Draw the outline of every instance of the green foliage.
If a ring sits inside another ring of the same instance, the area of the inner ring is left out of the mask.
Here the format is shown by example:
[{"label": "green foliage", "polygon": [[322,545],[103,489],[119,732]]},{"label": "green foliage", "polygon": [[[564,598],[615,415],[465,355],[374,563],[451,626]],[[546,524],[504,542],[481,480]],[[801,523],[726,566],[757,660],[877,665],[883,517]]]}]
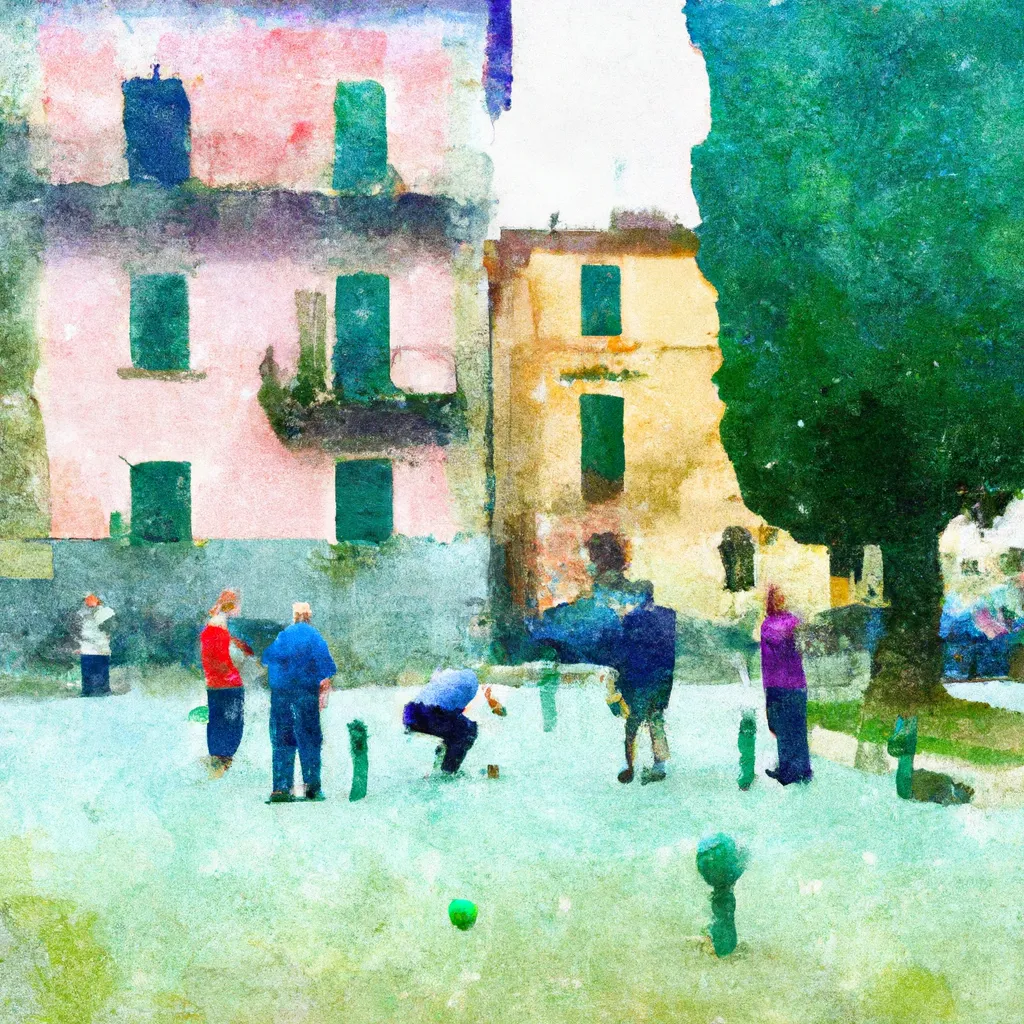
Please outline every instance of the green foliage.
[{"label": "green foliage", "polygon": [[915,965],[900,968],[888,967],[865,994],[871,1020],[884,1024],[916,1024],[926,1021],[933,1024],[954,1018],[956,1006],[950,986],[944,976]]},{"label": "green foliage", "polygon": [[[19,949],[29,954],[35,966],[26,965],[34,1006],[28,1020],[35,1024],[90,1024],[99,1019],[117,989],[116,969],[112,958],[96,937],[96,915],[78,910],[70,901],[44,897],[34,890],[30,881],[32,874],[28,844],[22,839],[7,839],[0,845],[3,867],[0,871],[0,922],[12,935]],[[5,957],[5,989],[11,982],[11,957]]]},{"label": "green foliage", "polygon": [[40,537],[49,534],[46,493],[48,468],[41,415],[31,391],[39,357],[34,327],[37,279],[42,240],[41,222],[34,208],[25,201],[33,196],[36,187],[28,163],[27,125],[12,116],[9,100],[0,96],[0,198],[4,205],[0,209],[0,397],[0,533],[0,537]]},{"label": "green foliage", "polygon": [[315,548],[310,554],[309,559],[312,566],[326,575],[336,584],[344,586],[352,583],[361,571],[375,567],[384,553],[384,548],[388,541],[376,545],[364,542],[343,541],[329,546],[329,554]]},{"label": "green foliage", "polygon": [[567,371],[560,374],[560,381],[567,383],[573,383],[578,381],[591,382],[605,381],[614,382],[621,382],[645,378],[647,374],[627,369],[620,371],[613,371],[604,366],[587,366],[574,371]]},{"label": "green foliage", "polygon": [[809,701],[807,705],[807,716],[809,728],[817,725],[828,730],[840,732],[856,736],[860,727],[862,705],[860,701],[828,702]]},{"label": "green foliage", "polygon": [[1024,147],[1024,81],[1018,73],[1024,23],[1015,7],[990,0],[960,6],[929,0],[827,4],[809,0],[704,0],[686,8],[690,30],[706,58],[711,86],[712,131],[694,154],[694,186],[703,216],[699,262],[719,294],[723,364],[715,379],[727,408],[721,430],[747,505],[806,544],[881,544],[892,611],[889,635],[876,653],[875,674],[911,689],[935,687],[942,663],[935,635],[942,588],[934,539],[953,515],[1024,484],[1024,348],[1017,339],[1024,325],[1024,276],[1018,271],[1024,239]]},{"label": "green foliage", "polygon": [[700,264],[718,292],[724,364],[715,378],[727,407],[721,430],[748,505],[804,542],[875,543],[937,533],[977,488],[1017,490],[1024,481],[1024,350],[1016,340],[1024,322],[1024,277],[1017,270],[1024,232],[1024,199],[1018,186],[1024,167],[1024,83],[1017,70],[1024,23],[1013,7],[988,0],[968,7],[923,0],[829,4],[798,0],[774,6],[755,0],[706,0],[686,9],[691,30],[707,61],[712,93],[713,127],[706,143],[694,151],[694,182],[702,212]]}]

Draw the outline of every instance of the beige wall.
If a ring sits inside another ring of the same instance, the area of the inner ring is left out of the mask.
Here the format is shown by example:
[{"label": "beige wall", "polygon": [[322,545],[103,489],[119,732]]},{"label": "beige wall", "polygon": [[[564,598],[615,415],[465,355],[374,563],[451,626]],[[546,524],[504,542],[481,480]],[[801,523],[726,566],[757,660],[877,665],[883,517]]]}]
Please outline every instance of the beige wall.
[{"label": "beige wall", "polygon": [[[533,251],[527,264],[502,273],[495,307],[494,344],[496,533],[512,560],[513,591],[544,606],[574,598],[586,584],[583,542],[593,532],[616,529],[632,541],[634,577],[652,579],[658,600],[686,614],[728,620],[756,606],[768,581],[782,584],[795,608],[808,614],[830,606],[827,550],[798,545],[781,531],[771,543],[763,522],[743,505],[734,472],[720,441],[718,426],[724,409],[711,378],[720,363],[714,290],[702,277],[692,254],[650,255]],[[622,496],[600,504],[587,504],[581,497],[579,395],[586,393],[615,394],[624,397],[625,482]],[[614,339],[585,337],[580,334],[580,266],[587,263],[617,264],[621,269],[622,337]],[[724,590],[724,572],[717,548],[725,526],[744,526],[755,536],[757,591],[738,595]],[[620,379],[578,379],[606,374]]]}]

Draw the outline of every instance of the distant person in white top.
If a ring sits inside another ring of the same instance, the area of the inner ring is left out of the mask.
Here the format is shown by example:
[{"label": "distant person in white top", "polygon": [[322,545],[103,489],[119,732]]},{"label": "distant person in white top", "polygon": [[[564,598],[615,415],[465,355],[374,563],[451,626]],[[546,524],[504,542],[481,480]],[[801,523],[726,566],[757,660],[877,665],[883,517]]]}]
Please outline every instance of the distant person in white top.
[{"label": "distant person in white top", "polygon": [[114,611],[107,607],[97,595],[91,593],[85,596],[82,608],[78,610],[79,638],[79,650],[81,657],[82,696],[110,695],[109,670],[111,648],[109,633],[111,622],[115,615]]},{"label": "distant person in white top", "polygon": [[[431,735],[441,739],[444,745],[444,754],[441,770],[445,775],[455,775],[476,739],[478,725],[464,714],[466,708],[477,695],[479,684],[476,672],[469,669],[455,670],[436,670],[430,680],[413,701],[404,706],[403,722],[407,730]],[[505,708],[492,696],[490,686],[483,692],[492,713],[502,716],[506,714]]]}]

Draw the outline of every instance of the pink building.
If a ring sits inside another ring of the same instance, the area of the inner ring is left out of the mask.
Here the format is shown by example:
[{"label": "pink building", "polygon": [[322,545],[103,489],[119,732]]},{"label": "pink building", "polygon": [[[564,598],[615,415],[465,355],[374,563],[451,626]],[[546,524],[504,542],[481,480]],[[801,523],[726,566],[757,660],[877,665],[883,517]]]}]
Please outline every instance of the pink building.
[{"label": "pink building", "polygon": [[[185,497],[167,516],[185,515],[191,538],[336,540],[378,538],[381,531],[446,541],[481,524],[487,312],[478,223],[488,183],[475,141],[487,116],[484,86],[487,4],[463,0],[411,18],[388,13],[388,4],[304,5],[266,5],[273,14],[241,16],[229,4],[160,8],[168,14],[133,14],[127,5],[54,5],[38,31],[42,99],[31,131],[40,172],[54,185],[67,187],[67,206],[50,213],[37,321],[43,362],[37,383],[50,459],[52,537],[105,538],[118,518],[139,528],[141,466],[170,472]],[[298,364],[304,307],[319,311],[330,381],[358,379],[367,337],[383,351],[388,390],[407,395],[462,395],[468,407],[466,435],[454,443],[395,443],[371,433],[338,454],[281,440],[258,399],[267,349],[288,378]],[[374,527],[348,535],[362,508],[345,511],[344,474],[337,463],[366,458],[380,469]],[[450,231],[449,198],[460,203],[467,229]],[[264,197],[277,194],[288,203],[267,217]],[[223,194],[177,188],[188,177]],[[342,343],[355,335],[356,364]],[[295,192],[326,194],[323,200],[296,198]]]},{"label": "pink building", "polygon": [[384,91],[380,114],[386,136],[386,160],[400,189],[421,194],[467,194],[484,199],[484,180],[466,181],[467,155],[478,149],[487,120],[482,75],[485,59],[487,3],[436,3],[437,12],[404,17],[389,4],[322,4],[318,14],[307,4],[267,4],[264,14],[236,13],[230,2],[177,9],[175,4],[143,7],[135,15],[127,4],[58,5],[39,27],[38,40],[42,96],[32,128],[40,170],[56,185],[77,182],[104,185],[129,179],[123,85],[133,79],[149,80],[156,65],[163,81],[178,79],[189,104],[191,176],[211,187],[265,187],[310,190],[331,190],[339,141],[338,84],[375,83]]}]

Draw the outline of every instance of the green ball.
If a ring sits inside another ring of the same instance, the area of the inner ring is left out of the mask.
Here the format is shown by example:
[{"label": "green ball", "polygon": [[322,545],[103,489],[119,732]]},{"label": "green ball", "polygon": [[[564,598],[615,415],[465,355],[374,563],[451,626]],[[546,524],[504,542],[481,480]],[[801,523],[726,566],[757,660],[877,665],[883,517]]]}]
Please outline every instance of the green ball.
[{"label": "green ball", "polygon": [[463,899],[454,899],[449,905],[448,912],[451,923],[457,928],[464,931],[469,930],[475,924],[478,913],[478,908],[473,902]]},{"label": "green ball", "polygon": [[193,722],[207,723],[209,719],[209,710],[207,705],[201,705],[191,710],[188,715],[188,721]]}]

